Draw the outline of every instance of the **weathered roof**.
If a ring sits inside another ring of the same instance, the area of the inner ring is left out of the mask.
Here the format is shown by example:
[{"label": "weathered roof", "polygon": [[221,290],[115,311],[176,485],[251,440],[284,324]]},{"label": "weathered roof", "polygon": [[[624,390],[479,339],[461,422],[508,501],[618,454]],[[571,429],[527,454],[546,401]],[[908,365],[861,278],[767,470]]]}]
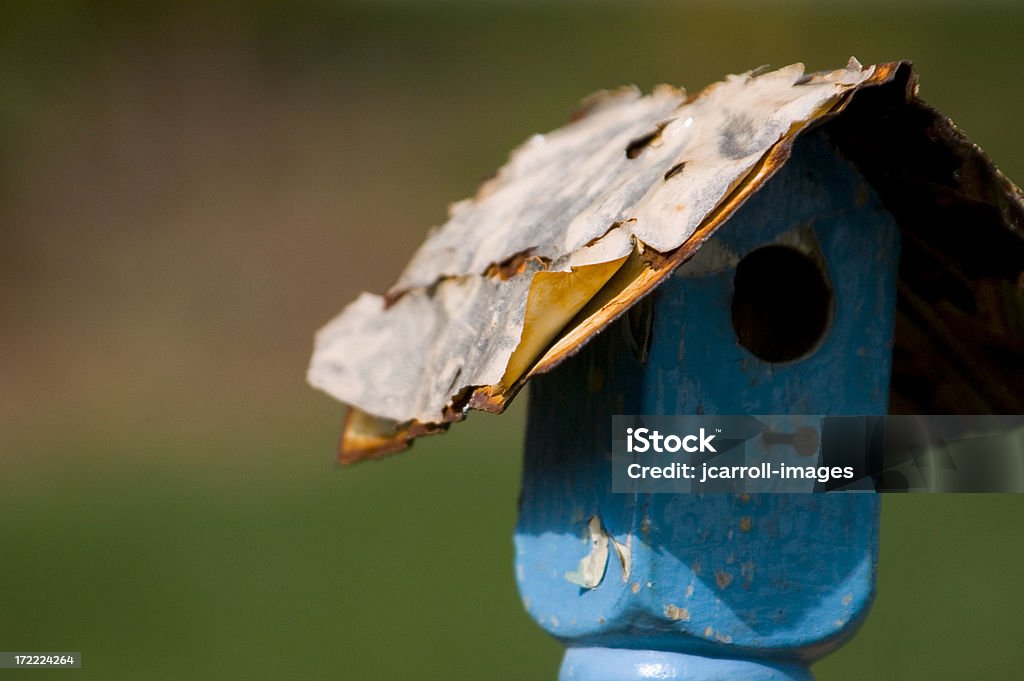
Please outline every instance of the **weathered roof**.
[{"label": "weathered roof", "polygon": [[[917,100],[916,78],[906,62],[863,67],[853,59],[844,69],[806,75],[802,65],[730,76],[692,97],[674,87],[660,86],[646,97],[631,87],[590,96],[566,127],[529,139],[473,198],[452,205],[449,221],[433,230],[387,295],[363,294],[318,332],[308,382],[351,406],[342,440],[341,461],[347,463],[404,449],[414,437],[444,429],[472,408],[500,413],[531,376],[550,370],[656,286],[695,250],[788,160],[794,139],[811,125],[848,116],[849,105],[871,90],[886,90],[886,104],[928,112],[917,124],[929,143],[959,157],[976,172],[952,190],[962,198],[992,206],[1013,243],[1019,243],[1024,220],[1021,195],[953,125]],[[874,131],[847,124],[845,135],[855,161],[884,185],[886,156],[906,151],[870,149]],[[858,115],[878,126],[890,125],[876,106]]]}]

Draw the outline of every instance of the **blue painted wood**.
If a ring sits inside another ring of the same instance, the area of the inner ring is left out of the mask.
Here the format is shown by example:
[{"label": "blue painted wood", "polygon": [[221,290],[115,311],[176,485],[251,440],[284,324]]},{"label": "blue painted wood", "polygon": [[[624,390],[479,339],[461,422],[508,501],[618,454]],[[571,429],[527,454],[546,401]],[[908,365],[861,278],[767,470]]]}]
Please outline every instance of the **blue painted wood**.
[{"label": "blue painted wood", "polygon": [[[873,597],[877,554],[879,501],[875,494],[692,494],[612,494],[611,489],[611,416],[617,414],[885,414],[890,373],[899,228],[853,168],[836,156],[820,130],[800,141],[789,164],[725,226],[702,252],[653,294],[653,341],[645,364],[634,354],[624,322],[610,328],[563,365],[532,383],[520,514],[515,540],[518,584],[526,609],[542,627],[569,646],[560,679],[623,681],[635,679],[809,679],[808,665],[846,640],[863,620]],[[738,344],[730,311],[735,260],[765,244],[795,244],[821,258],[835,294],[835,314],[826,336],[810,357],[784,364],[765,363]],[[628,562],[611,549],[601,583],[590,589],[566,578],[589,552],[588,520],[595,517],[613,539],[628,548]]]},{"label": "blue painted wood", "polygon": [[703,681],[810,681],[812,677],[805,667],[795,664],[779,664],[761,661],[714,658],[680,653],[644,650],[630,650],[603,648],[573,647],[567,651],[562,667],[561,679],[569,680],[632,681],[636,679],[656,679],[660,681],[699,679]]}]

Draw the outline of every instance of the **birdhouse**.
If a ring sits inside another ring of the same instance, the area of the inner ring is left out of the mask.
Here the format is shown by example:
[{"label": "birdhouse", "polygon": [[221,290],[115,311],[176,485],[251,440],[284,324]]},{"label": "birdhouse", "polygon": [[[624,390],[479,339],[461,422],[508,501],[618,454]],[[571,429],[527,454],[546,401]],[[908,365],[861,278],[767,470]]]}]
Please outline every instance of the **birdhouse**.
[{"label": "birdhouse", "polygon": [[[524,606],[537,623],[567,646],[560,679],[810,679],[809,665],[853,635],[871,605],[877,561],[879,496],[873,493],[807,494],[720,492],[666,494],[613,490],[612,420],[617,415],[749,415],[1020,414],[1024,400],[1024,204],[1021,194],[949,120],[917,99],[917,78],[908,62],[863,66],[854,60],[838,71],[805,74],[802,65],[729,77],[694,95],[664,85],[645,96],[630,88],[588,97],[565,127],[529,139],[473,198],[455,204],[385,295],[363,294],[318,333],[308,381],[349,405],[339,459],[346,464],[402,451],[418,436],[441,432],[475,409],[500,413],[528,382],[531,386],[515,571]],[[799,447],[794,433],[774,433],[780,446]]]}]

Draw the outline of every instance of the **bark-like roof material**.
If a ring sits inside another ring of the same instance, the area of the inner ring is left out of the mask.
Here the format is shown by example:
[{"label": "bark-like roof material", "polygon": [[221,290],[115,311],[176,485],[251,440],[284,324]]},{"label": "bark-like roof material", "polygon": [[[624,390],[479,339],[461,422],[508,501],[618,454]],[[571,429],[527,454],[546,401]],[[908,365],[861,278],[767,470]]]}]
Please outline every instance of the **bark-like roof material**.
[{"label": "bark-like roof material", "polygon": [[[853,58],[844,69],[806,74],[802,64],[730,76],[693,96],[676,87],[660,86],[646,97],[632,87],[591,95],[563,128],[529,139],[473,197],[452,205],[447,223],[433,229],[391,289],[383,295],[364,293],[317,333],[308,382],[350,406],[342,438],[340,460],[347,463],[401,451],[417,436],[441,431],[473,409],[501,412],[531,377],[550,370],[658,285],[688,258],[789,159],[794,141],[809,127],[829,123],[837,148],[855,162],[902,224],[916,225],[924,242],[937,238],[957,262],[1011,282],[1022,270],[1024,210],[1021,194],[952,123],[917,99],[917,78],[907,62],[862,66]],[[999,251],[963,245],[965,224],[953,224],[945,211],[956,205]]]}]

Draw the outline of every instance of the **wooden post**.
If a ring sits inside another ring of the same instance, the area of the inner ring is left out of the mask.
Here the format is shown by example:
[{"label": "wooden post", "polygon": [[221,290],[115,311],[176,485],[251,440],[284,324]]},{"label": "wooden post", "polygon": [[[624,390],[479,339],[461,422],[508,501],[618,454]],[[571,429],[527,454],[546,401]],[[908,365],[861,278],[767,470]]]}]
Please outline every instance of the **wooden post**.
[{"label": "wooden post", "polygon": [[[848,639],[866,615],[873,597],[877,556],[879,499],[874,493],[792,494],[616,494],[611,491],[611,416],[618,414],[886,414],[889,391],[899,235],[898,227],[854,168],[838,156],[822,130],[801,138],[790,162],[654,295],[645,312],[621,319],[554,372],[532,383],[520,515],[516,536],[516,574],[524,604],[531,617],[568,647],[559,678],[587,681],[630,681],[635,679],[744,680],[810,679],[809,665]],[[579,578],[580,560],[592,555],[590,583]],[[801,263],[811,264],[819,279],[800,280]],[[820,283],[825,290],[823,319]]]}]

